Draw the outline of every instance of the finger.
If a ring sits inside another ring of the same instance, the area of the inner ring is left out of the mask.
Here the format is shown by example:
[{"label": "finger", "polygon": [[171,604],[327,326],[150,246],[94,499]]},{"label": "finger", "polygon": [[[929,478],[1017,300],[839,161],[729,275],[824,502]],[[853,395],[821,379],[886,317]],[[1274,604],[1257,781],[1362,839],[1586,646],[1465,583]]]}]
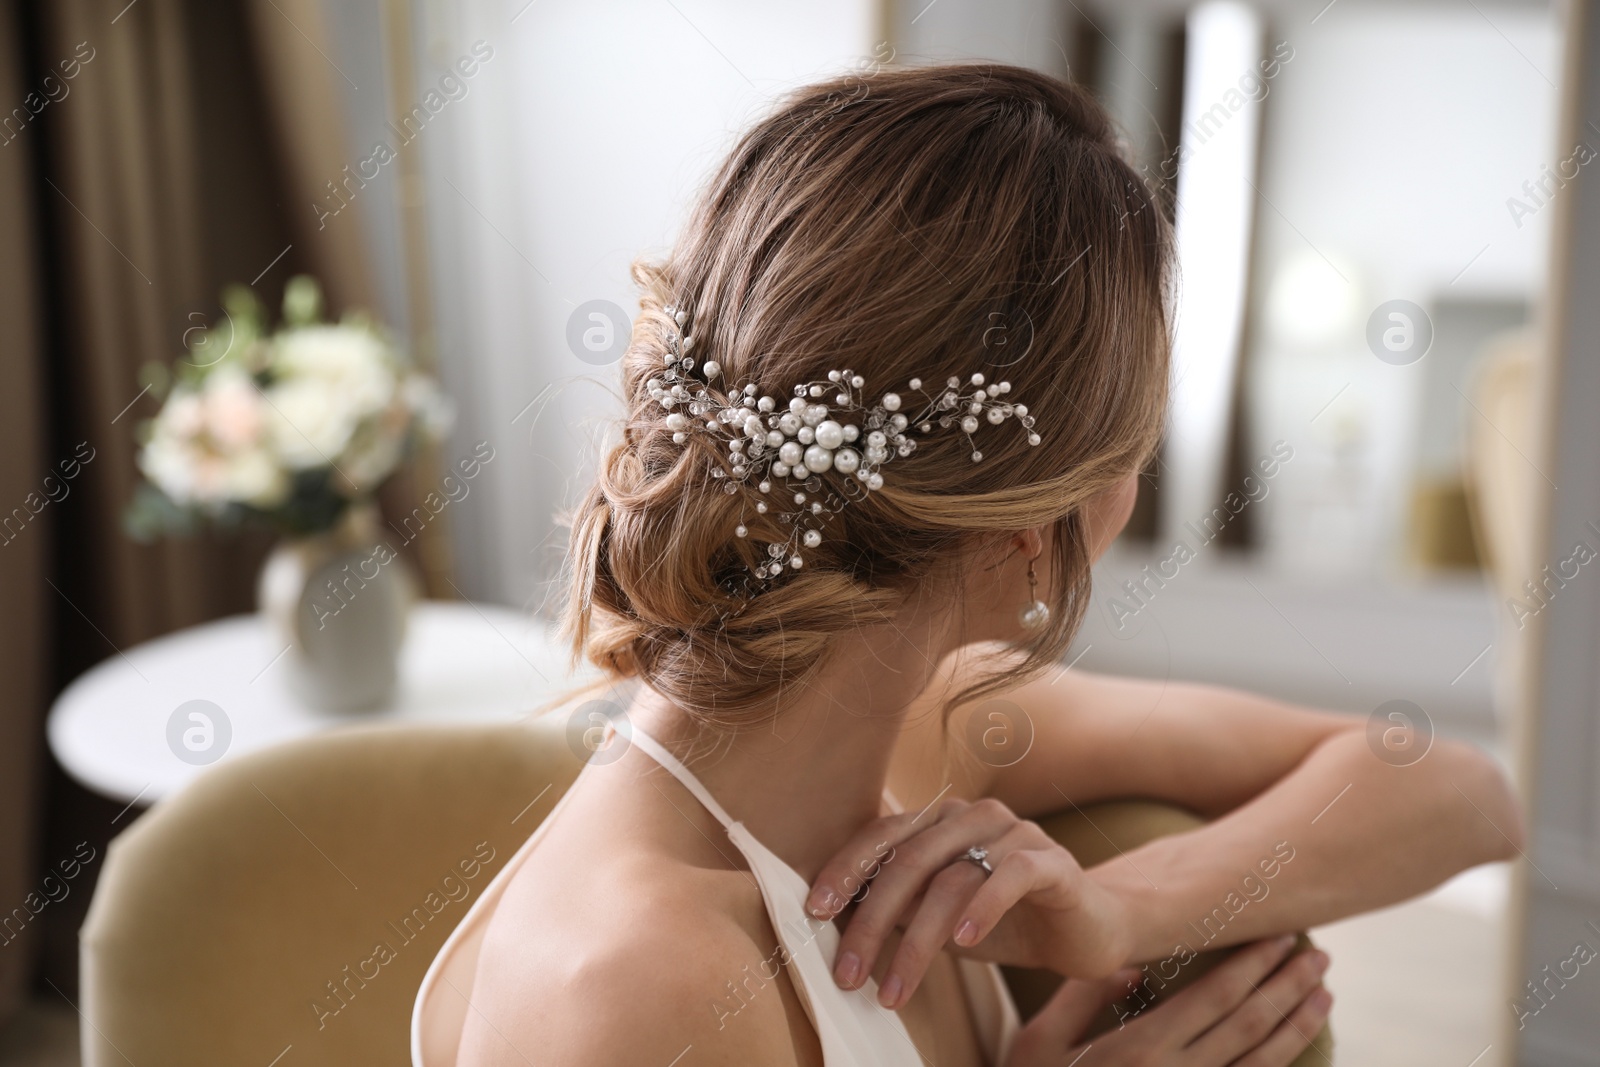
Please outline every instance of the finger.
[{"label": "finger", "polygon": [[956,920],[988,876],[982,869],[973,864],[957,861],[935,875],[915,909],[897,948],[879,990],[879,1001],[885,1008],[898,1009],[914,993],[934,958],[946,945]]},{"label": "finger", "polygon": [[1002,836],[1006,828],[1016,822],[1016,817],[997,801],[984,800],[970,805],[947,806],[948,816],[896,845],[892,862],[885,862],[874,880],[872,892],[858,904],[845,929],[835,965],[835,980],[846,989],[858,988],[873,971],[887,936],[904,919],[909,919],[911,901],[924,890],[933,878],[976,842],[992,841]]},{"label": "finger", "polygon": [[1316,988],[1327,968],[1328,958],[1322,951],[1310,950],[1294,956],[1280,967],[1234,1010],[1190,1045],[1200,1063],[1229,1064],[1262,1044]]},{"label": "finger", "polygon": [[915,813],[903,812],[873,820],[856,832],[824,865],[814,881],[806,903],[807,912],[817,918],[832,918],[843,910],[844,904],[863,895],[863,886],[873,880],[880,869],[897,851],[901,843],[972,806],[958,797],[943,802],[936,811]]},{"label": "finger", "polygon": [[898,814],[874,820],[863,827],[825,864],[812,886],[805,905],[807,912],[815,918],[831,919],[843,911],[849,902],[859,896],[894,853],[898,844],[919,831],[910,815]]},{"label": "finger", "polygon": [[1044,1061],[1049,1057],[1059,1057],[1082,1037],[1098,1013],[1129,991],[1141,973],[1135,968],[1127,968],[1105,979],[1091,981],[1072,979],[1063,982],[1055,993],[1018,1034],[1012,1045],[1012,1062]]},{"label": "finger", "polygon": [[1288,955],[1296,940],[1293,934],[1257,942],[1238,949],[1220,965],[1171,997],[1169,1001],[1154,1011],[1163,1013],[1164,1024],[1179,1046],[1186,1045],[1236,1009],[1254,992],[1256,988]]},{"label": "finger", "polygon": [[1049,892],[1051,903],[1058,907],[1070,907],[1076,898],[1082,871],[1070,854],[1049,840],[1046,847],[1040,848],[1030,825],[1018,827],[992,849],[993,875],[986,880],[951,930],[955,943],[964,948],[973,946],[988,936],[1011,908],[1024,898],[1037,892]]},{"label": "finger", "polygon": [[1278,1027],[1267,1040],[1246,1056],[1237,1061],[1236,1067],[1287,1067],[1311,1043],[1327,1022],[1333,1000],[1331,992],[1319,986]]}]

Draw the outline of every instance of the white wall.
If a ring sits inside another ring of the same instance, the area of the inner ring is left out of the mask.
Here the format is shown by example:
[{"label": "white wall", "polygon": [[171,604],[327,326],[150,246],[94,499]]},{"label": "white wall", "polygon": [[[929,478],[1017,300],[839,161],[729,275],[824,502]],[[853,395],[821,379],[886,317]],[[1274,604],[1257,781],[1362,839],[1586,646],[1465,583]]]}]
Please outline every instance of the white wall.
[{"label": "white wall", "polygon": [[473,1],[425,7],[428,49],[447,59],[481,37],[496,50],[462,106],[457,137],[430,145],[429,191],[441,308],[442,370],[463,411],[455,449],[488,438],[497,456],[480,481],[478,502],[453,516],[463,590],[476,597],[537,608],[564,550],[564,533],[551,518],[591,480],[599,435],[615,412],[616,368],[588,366],[567,349],[566,331],[571,311],[589,300],[608,299],[633,314],[638,306],[627,268],[635,256],[666,251],[698,187],[740,133],[784,90],[860,63],[872,54],[878,12],[871,0],[821,0],[801,6],[710,0],[612,0],[580,4]]},{"label": "white wall", "polygon": [[889,0],[889,35],[899,60],[908,63],[953,62],[978,58],[1030,67],[1058,76],[1067,75],[1072,44],[1068,36],[1071,6],[1058,0]]}]

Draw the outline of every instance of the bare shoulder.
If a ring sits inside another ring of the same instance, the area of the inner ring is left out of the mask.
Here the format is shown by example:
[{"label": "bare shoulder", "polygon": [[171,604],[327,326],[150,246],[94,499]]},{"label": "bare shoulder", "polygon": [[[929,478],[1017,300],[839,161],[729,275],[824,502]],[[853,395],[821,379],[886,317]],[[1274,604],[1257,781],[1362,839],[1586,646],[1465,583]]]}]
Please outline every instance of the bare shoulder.
[{"label": "bare shoulder", "polygon": [[558,839],[545,863],[509,884],[484,940],[461,1048],[461,1067],[494,1067],[540,1063],[695,1065],[811,1065],[815,1036],[791,986],[759,893],[743,871],[711,870],[622,841],[595,850]]},{"label": "bare shoulder", "polygon": [[519,980],[491,995],[500,1005],[501,1026],[476,1033],[474,1042],[486,1054],[480,1059],[463,1055],[463,1066],[527,1063],[579,1063],[596,1066],[649,1064],[740,1065],[754,1063],[799,1066],[808,1062],[796,1048],[790,1004],[794,997],[771,946],[762,946],[732,915],[688,898],[683,889],[655,873],[654,884],[636,883],[636,908],[615,912],[601,922],[591,915],[570,916],[584,922],[582,937],[558,936],[538,954],[546,959],[538,970],[520,970]]}]

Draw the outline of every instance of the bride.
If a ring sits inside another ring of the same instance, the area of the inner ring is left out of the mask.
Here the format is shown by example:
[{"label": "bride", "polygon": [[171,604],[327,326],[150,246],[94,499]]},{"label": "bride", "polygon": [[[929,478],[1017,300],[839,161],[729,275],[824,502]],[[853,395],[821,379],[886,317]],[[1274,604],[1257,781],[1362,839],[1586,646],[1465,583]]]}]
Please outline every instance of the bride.
[{"label": "bride", "polygon": [[[642,307],[622,369],[627,424],[573,518],[568,622],[578,649],[634,694],[612,740],[488,889],[436,959],[418,999],[412,1037],[418,1066],[548,1065],[1286,1065],[1298,1056],[1329,1015],[1322,952],[1294,952],[1287,933],[1416,895],[1463,868],[1515,854],[1521,833],[1516,801],[1494,763],[1472,748],[1441,739],[1421,762],[1400,769],[1374,756],[1357,721],[1217,688],[1105,678],[1059,668],[1090,596],[1091,565],[1124,526],[1162,425],[1169,365],[1170,232],[1160,205],[1122,154],[1108,116],[1083,89],[1013,66],[961,64],[845,77],[800,90],[744,136],[707,188],[681,240],[664,263],[636,265]],[[1159,799],[1212,820],[1086,870],[1029,819],[1121,796]],[[1220,967],[1118,1027],[1091,1035],[1089,1021],[1138,976],[1127,967],[1167,957],[1242,887],[1250,895],[1209,947],[1240,946]],[[1069,979],[1035,1017],[1021,1024],[994,962],[1050,969]],[[974,744],[996,699],[1033,728],[1031,749],[1005,768]]]}]

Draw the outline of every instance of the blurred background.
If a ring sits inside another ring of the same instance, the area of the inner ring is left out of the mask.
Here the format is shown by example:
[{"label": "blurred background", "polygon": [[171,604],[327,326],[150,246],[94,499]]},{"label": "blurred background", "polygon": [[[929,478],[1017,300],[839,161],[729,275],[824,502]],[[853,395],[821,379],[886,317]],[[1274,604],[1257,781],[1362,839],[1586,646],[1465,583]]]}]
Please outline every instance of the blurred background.
[{"label": "blurred background", "polygon": [[[565,544],[557,515],[585,486],[616,403],[614,365],[635,304],[628,264],[668,249],[695,191],[741,131],[788,88],[845,70],[977,58],[1023,64],[1092,86],[1174,213],[1182,275],[1171,424],[1129,529],[1097,572],[1095,603],[1069,663],[1084,670],[1219,682],[1370,718],[1380,759],[1422,759],[1434,734],[1468,737],[1499,755],[1537,804],[1533,863],[1472,870],[1426,898],[1316,932],[1331,954],[1341,1064],[1593,1064],[1600,978],[1534,985],[1581,940],[1600,947],[1600,757],[1592,660],[1600,604],[1585,565],[1599,552],[1584,324],[1600,237],[1579,196],[1600,140],[1588,6],[1523,1],[817,0],[803,6],[709,0],[5,0],[0,6],[0,232],[5,643],[0,648],[0,910],[16,908],[0,949],[0,1064],[78,1063],[78,928],[109,841],[211,762],[356,718],[511,718],[544,697],[564,669],[546,640]],[[353,643],[317,648],[294,625],[346,610],[369,620]],[[344,368],[314,388],[290,352],[289,332]],[[399,562],[340,556],[375,531],[391,539]],[[329,663],[360,664],[371,685],[335,693]],[[1003,324],[1020,357],[1031,341],[1026,322]]]}]

